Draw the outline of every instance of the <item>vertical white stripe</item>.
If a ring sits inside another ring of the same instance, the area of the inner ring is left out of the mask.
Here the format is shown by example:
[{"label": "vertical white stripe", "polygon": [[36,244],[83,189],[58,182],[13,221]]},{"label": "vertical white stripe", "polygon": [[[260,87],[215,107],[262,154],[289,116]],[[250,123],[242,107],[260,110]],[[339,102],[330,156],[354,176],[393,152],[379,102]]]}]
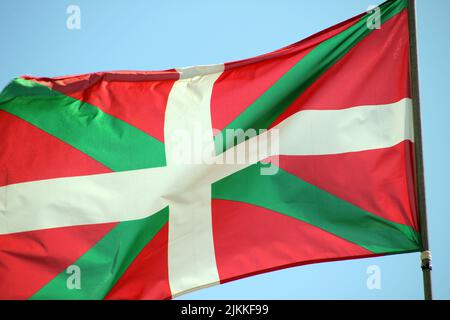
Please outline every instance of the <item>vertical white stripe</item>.
[{"label": "vertical white stripe", "polygon": [[177,181],[177,186],[165,197],[169,204],[169,244],[168,253],[169,279],[172,295],[175,296],[186,291],[218,283],[219,279],[215,257],[211,216],[211,185],[197,182],[210,171],[210,166],[201,163],[205,156],[205,150],[210,150],[207,158],[213,158],[213,136],[211,120],[210,104],[213,85],[223,71],[224,65],[188,68],[179,70],[181,77],[174,85],[169,96],[165,116],[165,143],[167,163],[170,170],[183,171],[182,180]]}]

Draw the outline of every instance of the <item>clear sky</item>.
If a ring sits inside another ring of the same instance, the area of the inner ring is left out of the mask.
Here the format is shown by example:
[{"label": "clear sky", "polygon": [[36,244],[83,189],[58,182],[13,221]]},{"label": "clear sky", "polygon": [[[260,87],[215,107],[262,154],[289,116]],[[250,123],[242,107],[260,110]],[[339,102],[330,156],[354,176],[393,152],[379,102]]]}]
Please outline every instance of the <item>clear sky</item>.
[{"label": "clear sky", "polygon": [[[1,89],[14,77],[25,74],[51,76],[113,70],[156,70],[182,66],[217,63],[245,58],[271,51],[294,42],[366,10],[369,5],[380,4],[378,0],[271,0],[194,0],[190,1],[70,0],[43,0],[39,1],[3,0],[0,5],[0,85]],[[441,299],[450,299],[450,209],[445,204],[450,196],[450,174],[446,165],[450,163],[450,134],[447,130],[450,119],[450,106],[446,97],[450,91],[450,65],[447,54],[450,50],[450,39],[448,25],[450,21],[450,0],[417,0],[420,53],[420,62],[425,159],[431,247],[433,252],[433,276],[435,297]],[[422,282],[418,253],[396,256],[310,265],[265,274],[194,292],[183,297],[191,299],[422,299]],[[66,9],[71,3],[81,8],[81,30],[66,29]],[[381,272],[381,290],[369,290],[366,285],[367,269],[371,265],[377,265]]]}]

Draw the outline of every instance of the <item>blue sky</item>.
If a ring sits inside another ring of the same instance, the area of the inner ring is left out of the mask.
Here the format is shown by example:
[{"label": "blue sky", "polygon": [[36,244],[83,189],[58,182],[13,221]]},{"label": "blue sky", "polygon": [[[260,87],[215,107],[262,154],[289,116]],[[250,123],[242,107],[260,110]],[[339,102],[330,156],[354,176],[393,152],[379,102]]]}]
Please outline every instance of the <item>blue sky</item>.
[{"label": "blue sky", "polygon": [[[254,0],[132,1],[44,0],[38,1],[8,0],[0,3],[0,87],[4,87],[12,78],[24,74],[52,76],[110,70],[156,70],[182,66],[217,63],[245,58],[271,51],[296,41],[366,10],[369,5],[380,4],[375,0],[322,0],[318,1],[300,0],[280,0],[274,1]],[[450,40],[447,25],[450,20],[450,0],[417,0],[420,54],[424,146],[431,246],[433,253],[433,275],[435,298],[450,299],[450,252],[449,248],[450,210],[445,204],[450,195],[449,185],[450,175],[446,164],[450,164],[450,134],[447,130],[450,113],[447,95],[450,90],[450,64],[446,55],[450,50]],[[191,299],[422,299],[422,282],[418,253],[397,256],[311,265],[273,272],[194,292],[183,297]],[[73,3],[81,8],[81,30],[66,29],[66,8]],[[368,290],[366,268],[371,265],[379,266],[381,273],[381,290]]]}]

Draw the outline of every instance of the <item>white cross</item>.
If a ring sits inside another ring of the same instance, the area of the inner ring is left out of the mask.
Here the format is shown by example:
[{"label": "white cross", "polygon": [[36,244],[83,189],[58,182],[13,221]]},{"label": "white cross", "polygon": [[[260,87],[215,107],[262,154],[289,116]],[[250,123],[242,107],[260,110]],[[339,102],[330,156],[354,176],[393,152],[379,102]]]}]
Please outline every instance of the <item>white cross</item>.
[{"label": "white cross", "polygon": [[[186,68],[178,70],[181,76],[170,92],[165,115],[165,142],[167,166],[163,167],[95,175],[44,180],[10,185],[0,188],[0,234],[4,234],[59,227],[134,220],[148,217],[169,205],[169,280],[173,296],[198,288],[216,284],[219,280],[215,258],[211,219],[211,184],[272,155],[317,155],[334,154],[391,147],[405,140],[413,140],[411,121],[411,99],[405,99],[393,104],[378,106],[364,106],[341,110],[318,111],[314,110],[300,112],[288,118],[273,129],[279,130],[279,152],[268,148],[270,132],[250,140],[226,151],[224,155],[217,156],[211,151],[209,164],[193,164],[178,158],[176,150],[186,155],[201,151],[204,160],[204,150],[212,150],[213,138],[210,110],[210,102],[213,85],[224,69],[222,65]],[[181,130],[193,136],[196,129],[208,134],[210,139],[196,140],[190,145],[177,144],[174,132]],[[229,154],[246,154],[250,149],[253,154],[252,161],[244,164],[221,164],[221,160]],[[258,138],[257,149],[249,148]]]}]

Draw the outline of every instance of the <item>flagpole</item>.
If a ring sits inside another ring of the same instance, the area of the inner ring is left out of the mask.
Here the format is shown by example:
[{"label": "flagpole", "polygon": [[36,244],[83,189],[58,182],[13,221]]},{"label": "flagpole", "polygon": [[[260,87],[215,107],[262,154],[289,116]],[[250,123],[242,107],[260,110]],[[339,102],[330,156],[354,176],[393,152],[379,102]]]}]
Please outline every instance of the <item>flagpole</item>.
[{"label": "flagpole", "polygon": [[421,122],[420,99],[419,81],[418,60],[417,33],[416,24],[416,15],[415,0],[408,0],[409,37],[410,45],[411,86],[413,105],[414,141],[416,189],[418,209],[419,213],[421,236],[422,240],[421,267],[423,274],[424,294],[425,300],[432,300],[432,286],[431,273],[432,269],[431,258],[431,254],[429,246],[428,233],[427,214],[425,190],[424,168]]}]

